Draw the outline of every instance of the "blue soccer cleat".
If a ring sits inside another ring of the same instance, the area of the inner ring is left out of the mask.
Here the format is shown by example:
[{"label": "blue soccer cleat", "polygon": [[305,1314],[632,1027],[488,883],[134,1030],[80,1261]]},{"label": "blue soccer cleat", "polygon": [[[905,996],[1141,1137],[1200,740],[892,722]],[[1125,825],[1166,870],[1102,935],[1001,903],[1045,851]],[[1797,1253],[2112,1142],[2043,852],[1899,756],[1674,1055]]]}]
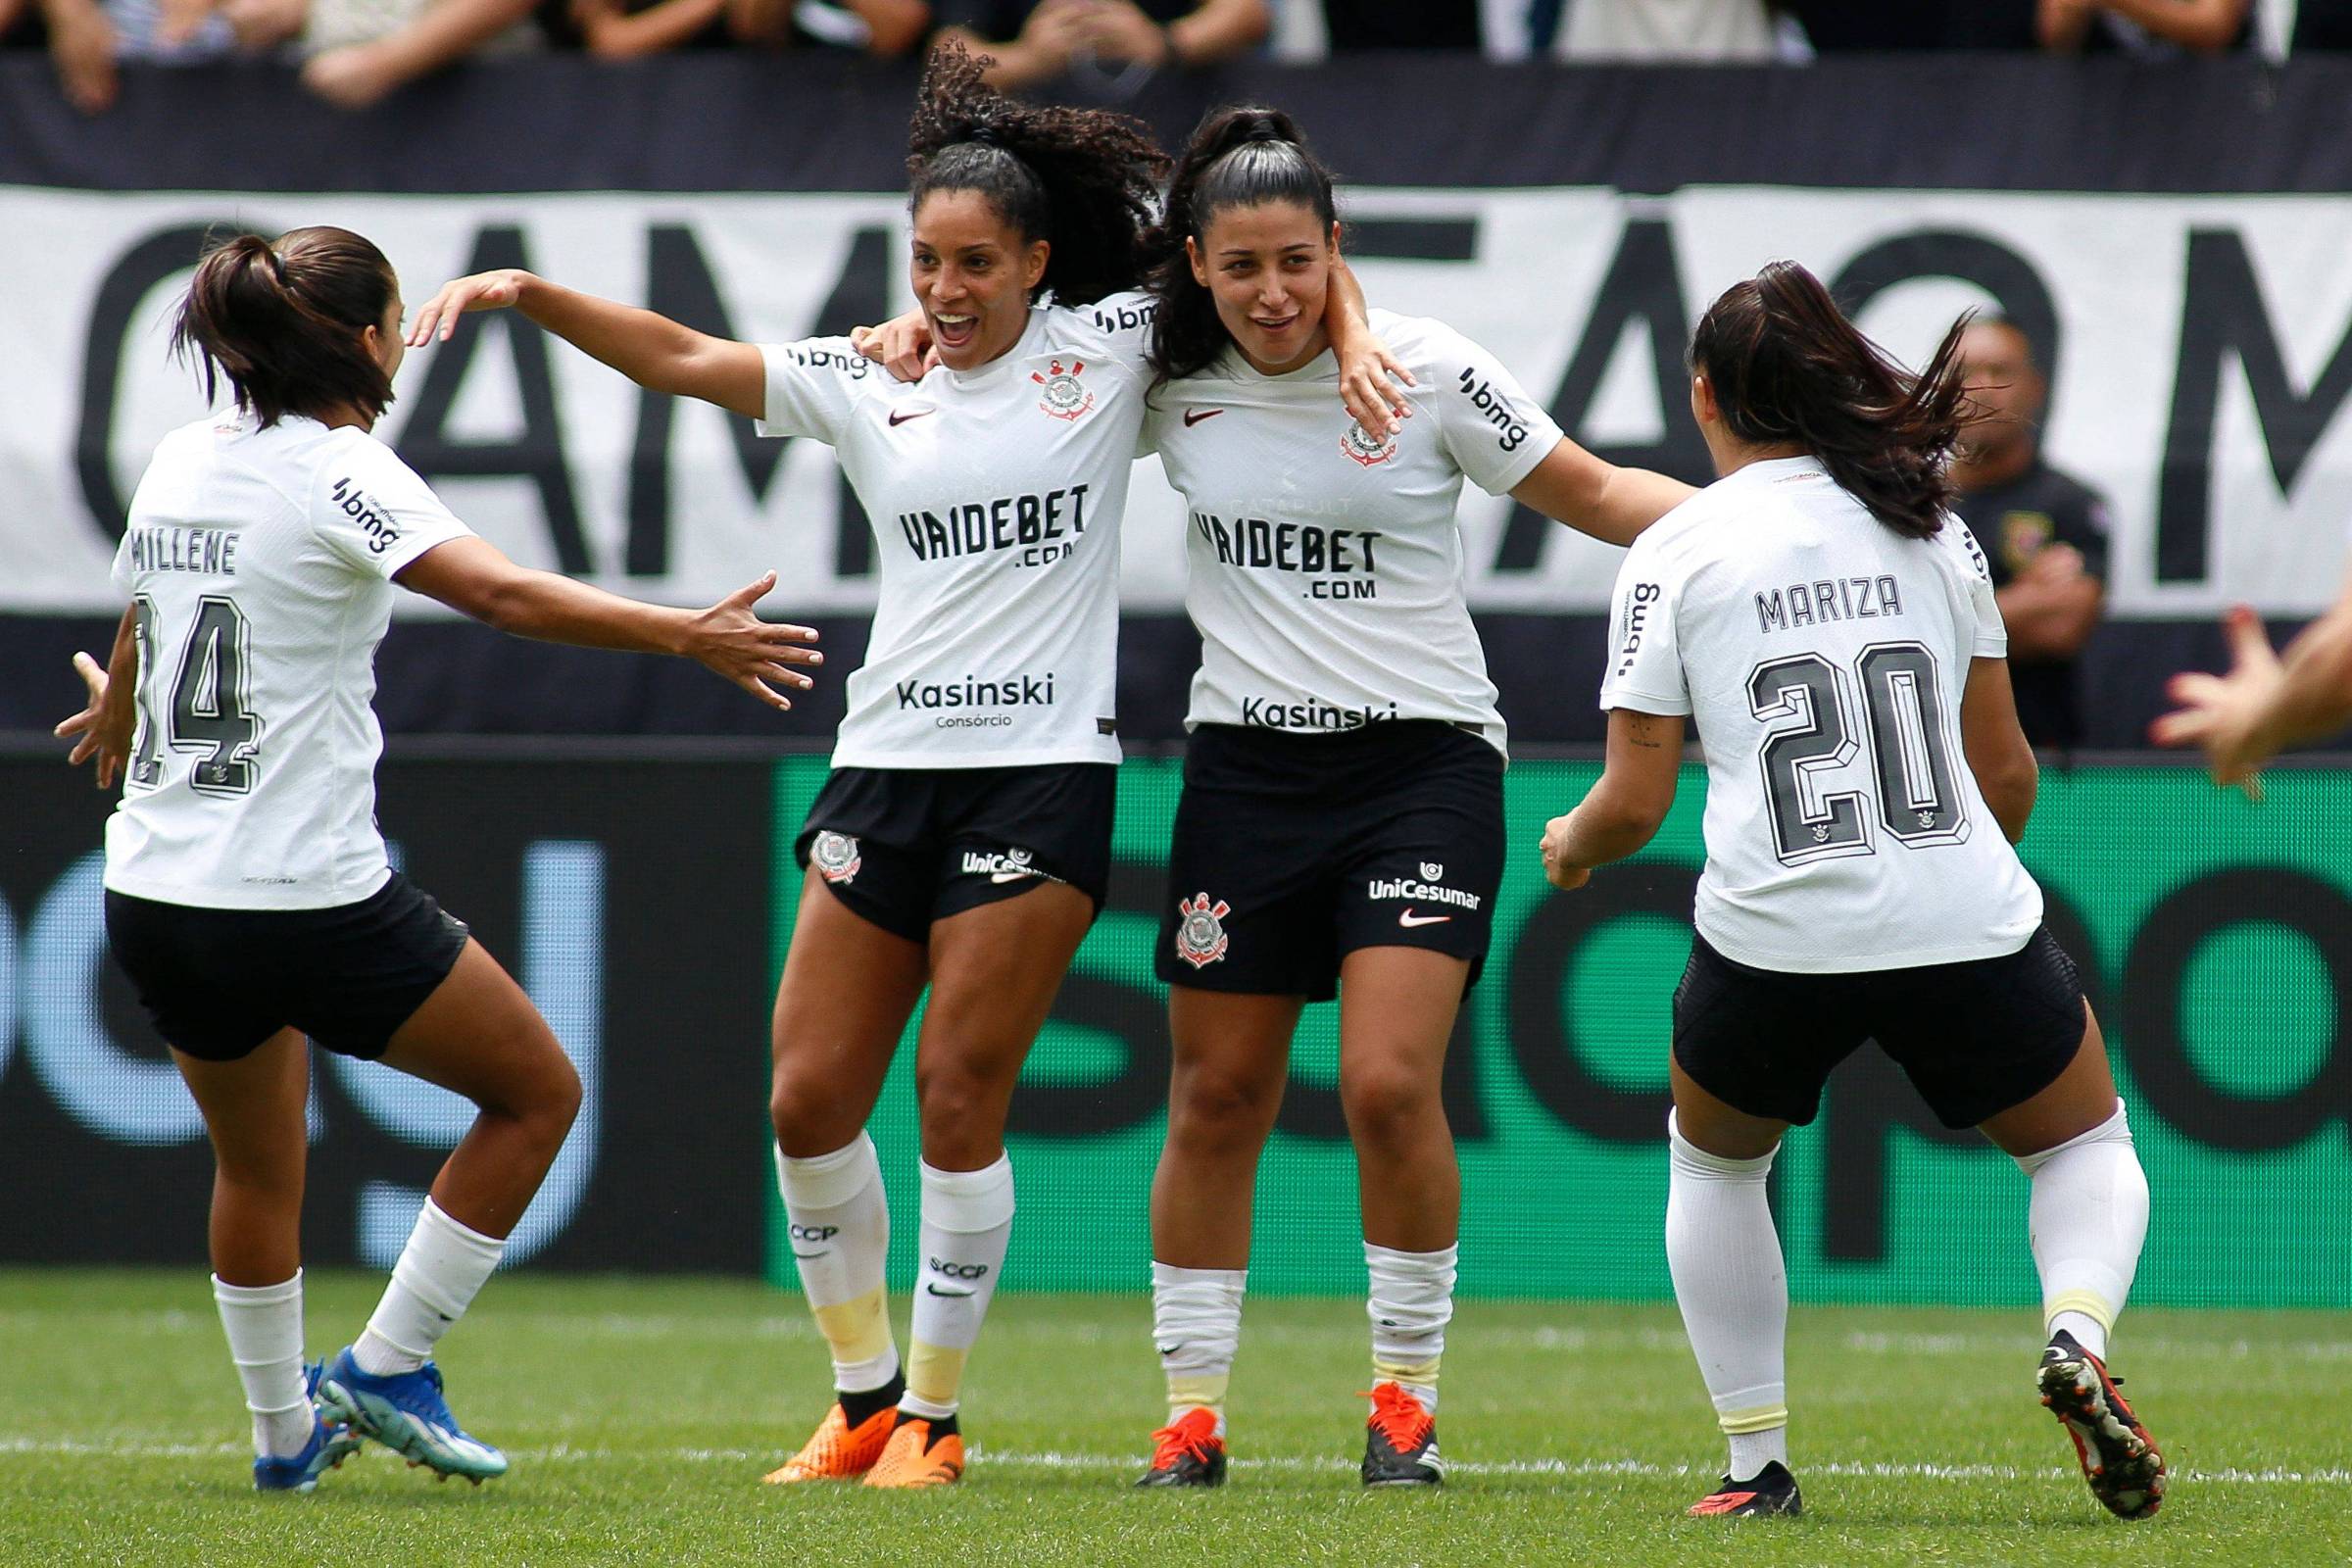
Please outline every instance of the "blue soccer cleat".
[{"label": "blue soccer cleat", "polygon": [[[335,1468],[362,1446],[361,1440],[340,1417],[331,1420],[314,1410],[314,1433],[300,1453],[284,1457],[258,1456],[252,1466],[256,1491],[310,1494],[326,1471]],[[321,1369],[319,1362],[305,1365],[305,1395],[317,1405]]]},{"label": "blue soccer cleat", "polygon": [[502,1451],[465,1433],[448,1407],[438,1367],[429,1361],[416,1371],[379,1377],[362,1372],[347,1347],[326,1365],[318,1389],[323,1412],[347,1420],[354,1431],[404,1455],[414,1465],[429,1467],[442,1477],[460,1475],[476,1484],[505,1474],[509,1464]]}]

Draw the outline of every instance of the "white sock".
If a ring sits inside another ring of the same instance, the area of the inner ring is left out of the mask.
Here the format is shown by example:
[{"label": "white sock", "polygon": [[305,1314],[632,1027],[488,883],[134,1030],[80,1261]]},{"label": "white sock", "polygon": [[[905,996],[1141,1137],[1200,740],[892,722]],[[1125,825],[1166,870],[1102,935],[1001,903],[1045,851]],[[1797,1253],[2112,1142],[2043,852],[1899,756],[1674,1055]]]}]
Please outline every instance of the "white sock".
[{"label": "white sock", "polygon": [[304,1389],[302,1273],[299,1268],[289,1280],[263,1288],[233,1286],[213,1275],[213,1290],[230,1352],[244,1390],[257,1456],[289,1458],[301,1452],[313,1434],[316,1419]]},{"label": "white sock", "polygon": [[790,1241],[805,1295],[830,1349],[836,1389],[848,1393],[866,1393],[886,1386],[899,1374],[900,1359],[888,1318],[884,1279],[890,1229],[887,1200],[877,1153],[869,1136],[862,1131],[853,1143],[825,1155],[793,1159],[776,1151],[777,1177],[790,1227]]},{"label": "white sock", "polygon": [[1433,1416],[1439,1403],[1437,1387],[1446,1326],[1452,1314],[1452,1293],[1456,1278],[1457,1246],[1431,1252],[1408,1252],[1364,1244],[1369,1281],[1367,1312],[1372,1324],[1372,1359],[1374,1383],[1395,1382],[1414,1396]]},{"label": "white sock", "polygon": [[1171,1425],[1196,1408],[1213,1412],[1216,1436],[1226,1433],[1225,1404],[1232,1365],[1237,1353],[1247,1270],[1193,1269],[1152,1262],[1153,1335],[1166,1382]]},{"label": "white sock", "polygon": [[965,1363],[1001,1276],[1014,1211],[1014,1185],[1008,1157],[1001,1155],[992,1165],[976,1171],[951,1172],[921,1163],[920,1267],[911,1320],[906,1391],[900,1408],[937,1421],[956,1414]]},{"label": "white sock", "polygon": [[430,1358],[434,1345],[463,1314],[500,1260],[507,1243],[475,1232],[451,1217],[427,1197],[384,1295],[352,1351],[361,1371],[375,1377],[414,1371]]},{"label": "white sock", "polygon": [[2104,1358],[2110,1334],[2131,1289],[2148,1224],[2149,1191],[2120,1099],[2113,1115],[2100,1125],[2047,1151],[2017,1160],[2032,1180],[2030,1242],[2042,1287],[2045,1323],[2052,1334],[2064,1329],[2093,1354]]},{"label": "white sock", "polygon": [[1786,1267],[1769,1204],[1766,1185],[1774,1154],[1743,1160],[1723,1158],[1701,1151],[1682,1137],[1677,1118],[1669,1112],[1670,1184],[1665,1225],[1667,1253],[1678,1304],[1722,1430],[1730,1441],[1730,1476],[1748,1481],[1772,1459],[1787,1463],[1785,1340],[1788,1301]]}]

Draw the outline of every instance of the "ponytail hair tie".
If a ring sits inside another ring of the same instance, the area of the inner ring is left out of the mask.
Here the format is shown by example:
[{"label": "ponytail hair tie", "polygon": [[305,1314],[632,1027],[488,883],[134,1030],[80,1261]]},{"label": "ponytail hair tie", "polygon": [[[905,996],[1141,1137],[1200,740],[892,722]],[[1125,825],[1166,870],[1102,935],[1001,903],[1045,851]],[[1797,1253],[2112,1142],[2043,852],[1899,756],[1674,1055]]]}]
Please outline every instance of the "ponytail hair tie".
[{"label": "ponytail hair tie", "polygon": [[987,123],[981,123],[973,128],[965,139],[973,143],[1003,150],[1008,150],[995,127]]}]

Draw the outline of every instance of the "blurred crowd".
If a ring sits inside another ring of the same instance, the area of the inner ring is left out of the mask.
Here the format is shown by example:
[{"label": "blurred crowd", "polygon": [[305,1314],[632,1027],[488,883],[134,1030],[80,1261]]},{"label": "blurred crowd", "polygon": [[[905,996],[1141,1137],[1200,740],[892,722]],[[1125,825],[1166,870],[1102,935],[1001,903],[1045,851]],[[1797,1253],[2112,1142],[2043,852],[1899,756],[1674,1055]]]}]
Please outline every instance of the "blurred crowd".
[{"label": "blurred crowd", "polygon": [[90,114],[111,106],[120,60],[189,63],[264,55],[298,59],[310,89],[342,107],[363,108],[464,57],[559,48],[619,60],[679,49],[826,49],[904,57],[953,37],[986,48],[1007,89],[1052,83],[1115,100],[1157,72],[1203,68],[1254,50],[1299,60],[1354,49],[1467,49],[1501,59],[1794,63],[1837,52],[1960,49],[2157,55],[2249,51],[2276,60],[2300,51],[2352,49],[2352,0],[0,0],[0,45],[49,50],[67,98]]}]

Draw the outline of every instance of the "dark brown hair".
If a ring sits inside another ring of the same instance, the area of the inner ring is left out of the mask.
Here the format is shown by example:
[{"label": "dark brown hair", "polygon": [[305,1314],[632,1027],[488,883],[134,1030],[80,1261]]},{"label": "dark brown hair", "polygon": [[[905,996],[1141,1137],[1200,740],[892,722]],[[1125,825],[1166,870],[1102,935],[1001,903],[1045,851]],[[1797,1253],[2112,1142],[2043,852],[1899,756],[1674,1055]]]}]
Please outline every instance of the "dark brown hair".
[{"label": "dark brown hair", "polygon": [[1819,279],[1799,265],[1786,261],[1769,264],[1755,278],[1733,285],[1710,306],[1695,328],[1690,351],[1690,368],[1709,377],[1723,421],[1736,438],[1754,445],[1798,444],[1821,462],[1832,477],[1897,534],[1923,539],[1937,533],[1954,495],[1947,467],[1966,401],[1957,346],[1970,318],[1955,321],[1923,370],[1914,376],[1846,319]]},{"label": "dark brown hair", "polygon": [[1227,347],[1231,337],[1216,314],[1213,296],[1194,275],[1185,246],[1187,238],[1204,248],[1205,230],[1216,215],[1229,209],[1283,201],[1314,212],[1326,234],[1337,217],[1333,173],[1306,146],[1294,121],[1280,110],[1243,105],[1213,111],[1199,124],[1182,156],[1166,201],[1150,286],[1160,302],[1151,337],[1150,355],[1155,385],[1202,370]]},{"label": "dark brown hair", "polygon": [[910,214],[934,191],[970,190],[981,194],[1025,240],[1045,239],[1051,248],[1040,286],[1061,304],[1081,306],[1141,283],[1157,184],[1169,162],[1143,122],[1102,110],[1030,105],[1010,99],[984,84],[981,71],[993,61],[951,43],[933,51],[923,75],[909,136]]},{"label": "dark brown hair", "polygon": [[225,378],[240,408],[252,412],[266,428],[288,414],[316,417],[353,408],[371,423],[394,399],[389,378],[361,339],[366,327],[381,328],[398,289],[390,264],[369,240],[342,228],[315,225],[290,231],[273,242],[252,233],[234,235],[209,251],[200,262],[172,332],[172,352],[200,364],[208,400]]}]

